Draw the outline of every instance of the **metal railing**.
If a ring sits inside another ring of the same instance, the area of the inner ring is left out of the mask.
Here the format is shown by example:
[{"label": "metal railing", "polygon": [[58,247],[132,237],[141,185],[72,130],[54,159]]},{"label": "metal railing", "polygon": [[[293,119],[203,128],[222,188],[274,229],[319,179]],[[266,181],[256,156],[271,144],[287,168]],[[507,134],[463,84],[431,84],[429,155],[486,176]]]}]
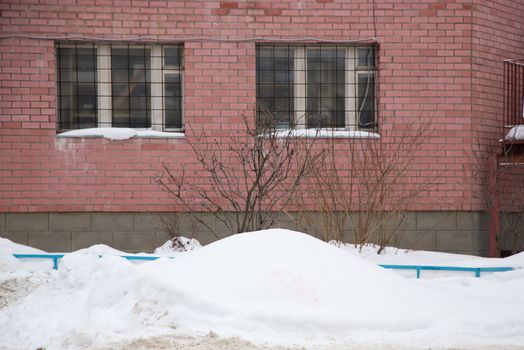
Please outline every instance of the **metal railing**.
[{"label": "metal railing", "polygon": [[[53,261],[53,269],[56,270],[58,269],[58,261],[63,258],[66,254],[13,254],[14,257],[18,259],[45,259]],[[156,260],[160,258],[160,256],[156,256],[128,255],[119,255],[119,257],[123,258],[130,261],[151,261]],[[98,255],[98,257],[102,257],[102,255]],[[171,256],[166,258],[172,258]]]},{"label": "metal railing", "polygon": [[524,105],[524,59],[504,60],[504,79],[503,83],[504,87],[504,102],[503,100],[504,108],[504,119],[505,127],[511,127],[524,124],[523,103]]},{"label": "metal railing", "polygon": [[482,272],[504,272],[511,271],[515,268],[511,267],[474,267],[452,266],[442,266],[420,265],[378,265],[384,268],[388,269],[405,270],[416,270],[416,278],[419,279],[421,271],[425,270],[428,271],[441,271],[464,272],[471,272],[475,273],[475,277],[479,278]]},{"label": "metal railing", "polygon": [[[422,270],[431,271],[441,271],[464,272],[473,272],[477,278],[481,276],[481,272],[505,272],[514,270],[514,267],[479,267],[445,266],[419,265],[397,265],[381,264],[377,266],[387,269],[404,270],[416,270],[416,278],[419,279]],[[45,253],[43,254],[13,254],[14,257],[18,259],[47,259],[53,261],[53,269],[58,270],[58,261],[63,258],[66,254],[55,254]],[[159,259],[162,256],[148,255],[118,255],[122,258],[132,261],[151,261]],[[98,257],[102,257],[102,255],[98,255]],[[174,257],[166,257],[171,259]]]}]

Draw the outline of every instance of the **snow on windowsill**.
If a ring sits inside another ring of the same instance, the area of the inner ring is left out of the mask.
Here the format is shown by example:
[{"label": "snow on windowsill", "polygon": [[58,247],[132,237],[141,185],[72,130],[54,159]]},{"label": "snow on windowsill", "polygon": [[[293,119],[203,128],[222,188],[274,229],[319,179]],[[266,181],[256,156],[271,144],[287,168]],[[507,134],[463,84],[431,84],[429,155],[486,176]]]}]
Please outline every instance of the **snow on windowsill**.
[{"label": "snow on windowsill", "polygon": [[518,125],[511,128],[506,135],[504,139],[506,141],[523,141],[524,139],[524,125]]},{"label": "snow on windowsill", "polygon": [[181,138],[185,137],[185,134],[181,132],[167,132],[148,129],[141,129],[109,127],[105,127],[103,128],[92,128],[73,130],[61,133],[56,136],[59,138],[90,138],[101,137],[112,140],[124,140],[132,138]]},{"label": "snow on windowsill", "polygon": [[380,138],[379,134],[373,132],[363,131],[346,130],[328,129],[296,129],[292,130],[281,130],[276,132],[276,137],[294,137],[315,138],[313,137],[322,138],[373,138],[377,139]]}]

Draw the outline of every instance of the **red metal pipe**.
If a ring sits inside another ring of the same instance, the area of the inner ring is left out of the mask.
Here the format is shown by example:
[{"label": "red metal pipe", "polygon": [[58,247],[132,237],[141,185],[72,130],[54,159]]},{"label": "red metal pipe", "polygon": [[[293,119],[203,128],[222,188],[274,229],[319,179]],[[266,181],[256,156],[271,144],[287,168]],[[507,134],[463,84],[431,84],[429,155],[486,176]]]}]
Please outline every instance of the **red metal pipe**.
[{"label": "red metal pipe", "polygon": [[488,160],[488,201],[489,229],[489,257],[498,257],[498,249],[497,240],[500,230],[499,203],[497,189],[497,176],[498,158],[496,154],[493,154]]}]

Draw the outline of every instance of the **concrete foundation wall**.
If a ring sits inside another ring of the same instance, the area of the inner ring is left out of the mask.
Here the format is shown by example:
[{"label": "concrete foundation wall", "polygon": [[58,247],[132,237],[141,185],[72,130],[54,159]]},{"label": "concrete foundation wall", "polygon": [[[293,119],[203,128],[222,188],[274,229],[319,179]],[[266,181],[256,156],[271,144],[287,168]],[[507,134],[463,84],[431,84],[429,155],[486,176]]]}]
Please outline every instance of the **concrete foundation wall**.
[{"label": "concrete foundation wall", "polygon": [[[95,213],[0,213],[0,236],[22,244],[28,245],[52,252],[64,252],[76,250],[100,243],[129,252],[152,252],[155,247],[159,246],[169,239],[168,229],[175,221],[179,231],[185,236],[196,237],[201,243],[206,244],[230,234],[226,228],[210,214],[202,214],[202,218],[217,231],[218,238],[195,223],[187,213]],[[395,237],[391,241],[390,245],[411,249],[420,249],[480,255],[488,255],[488,225],[487,216],[481,212],[449,212],[409,212]],[[503,228],[500,243],[501,249],[512,250],[523,250],[523,240],[514,229],[509,228],[509,224],[502,220]],[[286,228],[305,231],[304,225],[299,221],[286,216],[281,218],[276,226]],[[318,237],[321,230],[309,226],[307,232]],[[348,230],[345,235],[345,241],[351,241],[353,237],[352,231]]]}]

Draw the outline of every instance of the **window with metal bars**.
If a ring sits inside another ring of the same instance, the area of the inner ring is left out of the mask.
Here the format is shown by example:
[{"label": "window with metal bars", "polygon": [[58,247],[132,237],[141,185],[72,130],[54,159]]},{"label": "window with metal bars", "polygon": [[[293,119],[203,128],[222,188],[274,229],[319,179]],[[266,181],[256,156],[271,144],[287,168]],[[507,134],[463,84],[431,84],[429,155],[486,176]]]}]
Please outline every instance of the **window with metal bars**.
[{"label": "window with metal bars", "polygon": [[155,130],[178,131],[183,129],[183,96],[182,92],[183,76],[183,45],[127,44],[109,44],[57,43],[56,48],[58,131],[98,127],[114,127],[149,128]]},{"label": "window with metal bars", "polygon": [[256,56],[257,117],[259,121],[270,122],[278,129],[293,128],[330,128],[352,130],[376,130],[376,89],[376,55],[374,46],[307,45],[274,45],[262,44],[257,46]]}]

